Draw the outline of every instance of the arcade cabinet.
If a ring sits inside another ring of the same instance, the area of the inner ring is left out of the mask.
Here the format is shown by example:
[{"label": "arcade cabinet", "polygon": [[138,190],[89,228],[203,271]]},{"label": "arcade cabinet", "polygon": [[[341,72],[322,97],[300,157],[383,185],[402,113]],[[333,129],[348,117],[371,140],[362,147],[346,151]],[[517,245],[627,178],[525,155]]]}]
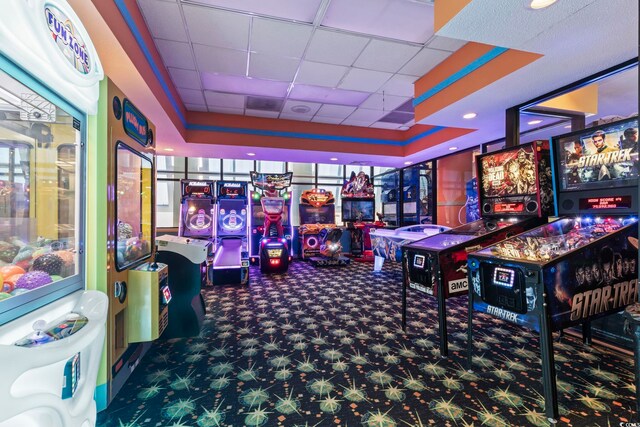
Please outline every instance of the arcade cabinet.
[{"label": "arcade cabinet", "polygon": [[202,288],[208,280],[208,261],[211,248],[211,242],[206,240],[168,235],[163,235],[156,238],[156,261],[168,265],[171,272],[169,279],[169,288],[171,300],[168,309],[168,324],[162,335],[163,339],[196,336],[200,334],[206,311],[204,299],[201,293]]},{"label": "arcade cabinet", "polygon": [[[291,193],[285,190],[291,186],[292,173],[274,174],[265,174],[251,171],[252,184],[257,191],[252,192],[251,198],[252,210],[255,214],[258,203],[260,203],[263,221],[262,226],[262,236],[257,243],[254,239],[253,235],[257,235],[259,230],[254,224],[252,230],[252,240],[251,256],[258,259],[262,273],[281,273],[286,272],[292,257],[292,231],[289,220],[288,215],[291,203]],[[258,220],[260,216],[253,214]]]},{"label": "arcade cabinet", "polygon": [[214,213],[214,255],[212,267],[212,284],[247,284],[249,279],[248,230],[248,187],[247,182],[216,181],[216,203]]},{"label": "arcade cabinet", "polygon": [[407,300],[410,290],[437,298],[441,357],[448,357],[448,343],[446,319],[446,299],[467,294],[468,290],[467,269],[467,256],[469,252],[482,248],[542,224],[552,212],[552,191],[549,143],[545,141],[538,141],[479,156],[477,162],[479,180],[482,184],[480,190],[480,204],[482,208],[482,219],[461,226],[409,244],[402,247],[403,259],[402,326],[406,331],[407,321]]},{"label": "arcade cabinet", "polygon": [[215,202],[214,193],[214,181],[194,181],[183,179],[181,182],[181,191],[182,189],[179,229],[178,235],[182,237],[209,240],[213,238],[214,226],[213,215]]},{"label": "arcade cabinet", "polygon": [[619,345],[624,338],[622,315],[616,314],[638,299],[638,274],[636,261],[638,256],[638,177],[639,168],[637,140],[625,145],[619,144],[626,129],[638,130],[638,120],[634,118],[552,138],[556,214],[561,218],[469,255],[469,278],[472,284],[469,302],[468,358],[472,357],[473,319],[475,310],[539,332],[546,416],[550,419],[558,419],[558,409],[552,333],[576,325],[583,325],[583,336],[586,342],[590,341],[590,324],[605,321],[599,325],[601,336]]},{"label": "arcade cabinet", "polygon": [[341,191],[342,203],[342,220],[346,225],[350,233],[351,243],[351,256],[358,261],[369,262],[373,261],[372,248],[370,236],[370,231],[375,228],[384,227],[384,223],[380,221],[374,222],[375,202],[375,197],[373,185],[368,175],[361,170],[358,174],[352,172],[348,180],[344,183]]},{"label": "arcade cabinet", "polygon": [[329,191],[316,188],[302,192],[299,207],[300,221],[299,234],[302,259],[309,260],[314,266],[347,265],[350,260],[345,257],[341,256],[342,248],[340,241],[342,232],[335,223],[335,200],[333,194]]}]

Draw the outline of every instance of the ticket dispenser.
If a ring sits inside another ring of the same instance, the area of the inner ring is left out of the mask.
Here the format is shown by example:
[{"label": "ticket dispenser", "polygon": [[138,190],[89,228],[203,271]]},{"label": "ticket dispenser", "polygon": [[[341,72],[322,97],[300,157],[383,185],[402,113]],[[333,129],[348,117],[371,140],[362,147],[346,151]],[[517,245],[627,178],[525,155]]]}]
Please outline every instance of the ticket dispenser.
[{"label": "ticket dispenser", "polygon": [[143,342],[152,341],[159,338],[168,325],[169,318],[168,307],[172,297],[168,282],[168,265],[160,263],[145,263],[129,271],[129,304],[127,310],[127,329],[129,342]]}]

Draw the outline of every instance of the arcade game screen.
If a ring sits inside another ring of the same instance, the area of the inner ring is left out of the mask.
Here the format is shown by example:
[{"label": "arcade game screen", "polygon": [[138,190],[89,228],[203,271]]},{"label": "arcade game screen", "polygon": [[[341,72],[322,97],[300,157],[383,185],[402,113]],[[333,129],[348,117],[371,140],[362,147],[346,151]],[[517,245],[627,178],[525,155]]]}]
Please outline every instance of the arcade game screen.
[{"label": "arcade game screen", "polygon": [[[264,222],[265,215],[264,214],[263,209],[261,204],[251,204],[252,212],[252,221],[251,223],[252,227],[261,226]],[[282,215],[283,226],[289,226],[289,205],[285,203]]]},{"label": "arcade game screen", "polygon": [[318,207],[311,206],[307,205],[300,205],[300,224],[335,224],[335,209],[334,205],[329,205]]},{"label": "arcade game screen", "polygon": [[[483,198],[490,198],[524,194],[532,194],[536,192],[536,169],[533,150],[533,146],[524,146],[516,151],[498,153],[494,155],[490,155],[482,158],[480,175],[482,179]],[[495,211],[499,213],[500,207],[496,206]],[[507,209],[504,206],[504,210],[513,211],[513,209]],[[523,205],[521,210],[525,210]]]},{"label": "arcade game screen", "polygon": [[63,110],[4,73],[0,71],[0,319],[4,310],[30,302],[36,298],[60,289],[52,284],[74,276],[78,281],[79,263],[77,249],[80,236],[79,213],[82,203],[77,188],[81,188],[80,150],[74,148],[81,142],[81,132],[78,126],[74,127],[73,117]]},{"label": "arcade game screen", "polygon": [[116,267],[119,271],[124,269],[136,262],[145,258],[151,254],[152,215],[153,174],[151,161],[141,154],[122,143],[117,143],[117,150],[116,210],[116,240],[117,244]]},{"label": "arcade game screen", "polygon": [[[590,134],[573,136],[559,139],[560,185],[561,189],[565,191],[584,190],[598,188],[606,188],[633,185],[639,176],[638,148],[638,121],[635,119],[605,127]],[[580,209],[589,208],[585,206]]]},{"label": "arcade game screen", "polygon": [[370,222],[374,222],[374,204],[373,200],[355,200],[343,199],[342,208],[342,218],[343,222],[358,222],[356,221]]},{"label": "arcade game screen", "polygon": [[617,230],[626,225],[626,220],[618,218],[585,218],[581,220],[576,218],[564,218],[557,221],[544,225],[481,250],[477,253],[507,259],[532,261],[537,262],[547,262],[586,245],[597,239]]}]

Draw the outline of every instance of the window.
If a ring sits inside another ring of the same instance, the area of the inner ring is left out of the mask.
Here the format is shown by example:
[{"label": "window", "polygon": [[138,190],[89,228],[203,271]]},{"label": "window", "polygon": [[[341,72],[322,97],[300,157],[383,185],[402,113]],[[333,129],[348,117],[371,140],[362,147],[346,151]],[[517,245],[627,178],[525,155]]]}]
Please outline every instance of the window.
[{"label": "window", "polygon": [[156,216],[157,227],[177,228],[179,225],[180,207],[181,195],[181,188],[180,181],[164,181],[158,180],[156,192],[156,203],[157,207]]},{"label": "window", "polygon": [[152,223],[153,181],[153,173],[151,161],[125,144],[120,142],[116,145],[116,166],[117,172],[116,189],[116,238],[117,246],[116,267],[119,271],[151,255]]},{"label": "window", "polygon": [[80,145],[82,138],[82,117],[79,112],[65,110],[47,100],[46,95],[37,93],[0,70],[0,103],[3,107],[0,116],[0,266],[0,293],[0,324],[12,320],[18,310],[21,314],[42,306],[53,293],[59,297],[83,287],[81,247],[82,229],[80,180],[82,176],[82,152]]},{"label": "window", "polygon": [[344,174],[343,176],[344,167],[343,165],[325,164],[318,164],[318,182],[325,183],[338,184],[342,185],[344,180]]},{"label": "window", "polygon": [[292,177],[294,183],[315,183],[315,176],[316,164],[312,163],[302,163],[288,162],[288,171],[293,172],[293,179]]},{"label": "window", "polygon": [[285,162],[265,161],[257,161],[257,171],[263,173],[281,173],[285,172]]},{"label": "window", "polygon": [[218,178],[211,178],[214,179],[220,179],[221,167],[221,159],[203,158],[188,158],[187,162],[187,166],[190,178],[193,178],[199,175],[215,176]]}]

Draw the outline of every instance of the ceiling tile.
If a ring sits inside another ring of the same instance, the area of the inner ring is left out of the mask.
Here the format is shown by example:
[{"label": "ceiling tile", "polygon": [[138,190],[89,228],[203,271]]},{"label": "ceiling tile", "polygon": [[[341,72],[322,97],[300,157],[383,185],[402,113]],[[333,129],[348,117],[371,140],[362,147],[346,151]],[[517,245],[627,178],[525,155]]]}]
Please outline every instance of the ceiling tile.
[{"label": "ceiling tile", "polygon": [[385,95],[376,93],[371,95],[368,99],[361,104],[360,107],[369,109],[389,111],[393,110],[411,98],[406,97],[384,94]]},{"label": "ceiling tile", "polygon": [[245,15],[199,6],[183,5],[186,23],[187,23],[190,37],[192,42],[202,44],[240,50],[247,50],[248,44],[250,22],[251,18]]},{"label": "ceiling tile", "polygon": [[279,117],[281,119],[294,120],[299,121],[303,121],[310,122],[313,116],[309,115],[286,114],[282,113],[281,113]]},{"label": "ceiling tile", "polygon": [[257,117],[274,118],[278,118],[279,114],[279,112],[270,111],[266,111],[249,109],[245,109],[245,115]]},{"label": "ceiling tile", "polygon": [[420,47],[394,42],[379,40],[372,40],[363,51],[354,64],[355,67],[373,70],[384,71],[395,73],[420,51]]},{"label": "ceiling tile", "polygon": [[401,0],[332,0],[321,25],[360,33],[374,35],[417,43],[425,43],[433,34],[433,24],[434,20],[433,5],[424,2]]},{"label": "ceiling tile", "polygon": [[251,53],[249,63],[249,76],[265,79],[288,81],[292,81],[297,70],[300,60],[298,59],[283,57],[278,57],[270,55],[266,55],[255,53]]},{"label": "ceiling tile", "polygon": [[[308,102],[293,100],[287,100],[284,105],[282,112],[283,114],[292,115],[308,115],[313,116],[323,104],[318,103]],[[309,109],[305,112],[298,112],[291,109],[295,107],[305,109],[305,107]]]},{"label": "ceiling tile", "polygon": [[401,73],[420,77],[424,75],[449,56],[451,55],[451,52],[426,48],[424,48],[400,70]]},{"label": "ceiling tile", "polygon": [[235,0],[192,0],[192,2],[246,12],[253,14],[269,16],[304,22],[313,22],[318,9],[322,0],[271,0],[267,1],[261,0],[245,0],[241,1]]},{"label": "ceiling tile", "polygon": [[308,61],[302,61],[300,69],[295,82],[298,83],[330,87],[336,87],[349,68],[342,66],[321,63]]},{"label": "ceiling tile", "polygon": [[413,84],[417,77],[399,74],[396,74],[382,87],[377,91],[380,93],[384,92],[385,94],[412,97],[414,96],[414,88]]},{"label": "ceiling tile", "polygon": [[186,89],[180,88],[176,88],[179,94],[185,104],[193,104],[204,105],[205,101],[201,90]]},{"label": "ceiling tile", "polygon": [[351,126],[368,127],[375,122],[371,121],[365,120],[360,120],[346,119],[340,124],[345,125]]},{"label": "ceiling tile", "polygon": [[251,50],[261,54],[301,58],[312,32],[312,27],[308,25],[282,22],[257,18],[253,18],[253,23],[251,37]]},{"label": "ceiling tile", "polygon": [[318,29],[314,34],[305,56],[305,59],[313,61],[346,66],[351,66],[355,61],[368,43],[370,39],[338,32]]},{"label": "ceiling tile", "polygon": [[159,2],[154,0],[137,0],[150,32],[156,38],[185,42],[189,42],[187,36],[181,16],[178,3]]},{"label": "ceiling tile", "polygon": [[329,124],[340,124],[343,120],[343,118],[325,117],[316,115],[311,121],[313,122]]},{"label": "ceiling tile", "polygon": [[243,115],[244,113],[244,109],[240,108],[230,108],[220,107],[212,106],[214,107],[209,107],[209,111],[211,112],[229,114]]},{"label": "ceiling tile", "polygon": [[367,121],[373,122],[377,121],[387,114],[387,112],[379,110],[375,110],[359,108],[353,112],[348,118],[348,120]]},{"label": "ceiling tile", "polygon": [[163,62],[166,67],[174,67],[186,69],[191,69],[195,70],[196,68],[190,44],[186,43],[172,41],[159,39],[155,39],[154,41],[157,48],[161,55]]},{"label": "ceiling tile", "polygon": [[221,92],[244,94],[248,95],[267,96],[281,98],[285,98],[289,83],[254,78],[206,73],[201,73],[202,82],[204,89]]},{"label": "ceiling tile", "polygon": [[393,123],[381,122],[376,122],[370,125],[370,127],[376,128],[387,129],[398,129],[401,125]]},{"label": "ceiling tile", "polygon": [[326,103],[355,106],[360,105],[370,94],[363,92],[307,85],[298,84],[293,87],[289,96],[290,99],[294,99],[313,102]]},{"label": "ceiling tile", "polygon": [[320,116],[336,118],[346,118],[357,108],[353,107],[341,105],[325,104],[317,112],[316,116]]},{"label": "ceiling tile", "polygon": [[353,68],[352,67],[339,86],[339,88],[351,90],[356,90],[366,92],[376,92],[392,75],[391,73]]},{"label": "ceiling tile", "polygon": [[203,72],[239,75],[244,76],[246,73],[247,52],[216,47],[194,44],[194,50],[199,71]]},{"label": "ceiling tile", "polygon": [[440,36],[433,36],[427,44],[428,48],[446,50],[452,52],[456,51],[466,44],[468,42],[465,40],[461,40]]},{"label": "ceiling tile", "polygon": [[237,94],[215,92],[209,91],[205,91],[204,95],[207,105],[211,107],[221,107],[243,109],[245,104],[245,96]]},{"label": "ceiling tile", "polygon": [[189,111],[207,112],[208,110],[207,106],[206,105],[190,104],[185,104],[185,108]]},{"label": "ceiling tile", "polygon": [[199,74],[197,71],[187,70],[172,68],[167,68],[170,74],[175,86],[178,88],[183,88],[201,90]]}]

